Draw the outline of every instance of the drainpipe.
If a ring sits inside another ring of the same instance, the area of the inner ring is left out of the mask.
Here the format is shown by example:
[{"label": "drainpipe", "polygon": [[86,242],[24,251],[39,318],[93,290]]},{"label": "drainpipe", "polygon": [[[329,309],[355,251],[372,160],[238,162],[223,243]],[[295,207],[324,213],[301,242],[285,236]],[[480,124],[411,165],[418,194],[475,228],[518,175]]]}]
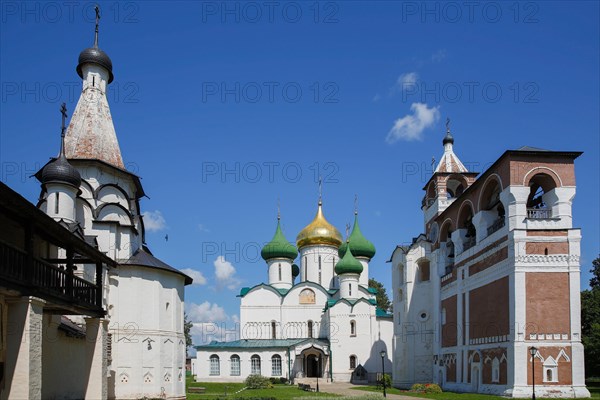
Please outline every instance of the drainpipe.
[{"label": "drainpipe", "polygon": [[292,377],[291,376],[291,368],[290,364],[291,364],[290,353],[290,349],[289,345],[287,349],[287,353],[288,375],[288,379],[291,384]]},{"label": "drainpipe", "polygon": [[330,382],[334,383],[333,382],[332,365],[332,350],[330,345],[329,352],[329,368]]}]

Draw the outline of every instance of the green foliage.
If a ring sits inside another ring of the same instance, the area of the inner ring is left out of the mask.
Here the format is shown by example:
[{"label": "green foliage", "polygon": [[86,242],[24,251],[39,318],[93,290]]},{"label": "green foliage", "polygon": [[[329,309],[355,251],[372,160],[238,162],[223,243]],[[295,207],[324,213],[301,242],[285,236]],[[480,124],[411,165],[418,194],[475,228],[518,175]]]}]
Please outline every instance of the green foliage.
[{"label": "green foliage", "polygon": [[192,322],[188,320],[188,317],[186,313],[184,313],[184,332],[186,344],[186,357],[188,353],[188,347],[192,346],[192,340],[190,332],[193,325],[193,323]]},{"label": "green foliage", "polygon": [[582,342],[584,346],[585,364],[586,377],[600,377],[600,256],[592,262],[593,267],[590,271],[594,275],[590,280],[591,290],[586,290],[581,293],[581,313],[582,335]]},{"label": "green foliage", "polygon": [[260,389],[271,388],[274,386],[268,378],[260,375],[254,374],[248,376],[245,381],[245,384],[248,389]]},{"label": "green foliage", "polygon": [[383,379],[384,384],[385,382],[385,387],[388,388],[390,388],[392,385],[392,379],[390,375],[388,374],[384,374]]},{"label": "green foliage", "polygon": [[442,388],[438,385],[433,383],[429,383],[425,384],[418,383],[412,385],[411,390],[412,392],[421,393],[442,393]]},{"label": "green foliage", "polygon": [[272,384],[286,384],[288,383],[288,379],[284,377],[278,377],[280,378],[274,377],[270,377],[269,379]]},{"label": "green foliage", "polygon": [[382,310],[388,312],[392,312],[392,304],[387,295],[385,288],[382,283],[379,282],[373,278],[370,278],[368,282],[368,287],[373,288],[377,290],[376,297],[377,306]]}]

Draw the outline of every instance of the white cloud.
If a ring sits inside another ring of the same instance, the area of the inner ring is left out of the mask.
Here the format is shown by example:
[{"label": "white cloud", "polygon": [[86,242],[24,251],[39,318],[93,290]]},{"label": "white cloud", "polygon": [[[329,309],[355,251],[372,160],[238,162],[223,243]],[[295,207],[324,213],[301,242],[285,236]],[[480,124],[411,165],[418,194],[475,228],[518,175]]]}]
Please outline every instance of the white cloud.
[{"label": "white cloud", "polygon": [[201,232],[205,232],[207,233],[211,231],[203,224],[198,224],[198,230]]},{"label": "white cloud", "polygon": [[447,53],[446,49],[440,49],[433,54],[432,54],[431,58],[432,62],[440,62],[444,59],[446,58]]},{"label": "white cloud", "polygon": [[215,272],[215,276],[218,284],[226,287],[229,289],[234,289],[240,284],[240,280],[236,276],[236,270],[234,266],[229,262],[225,260],[224,256],[218,256],[214,262]]},{"label": "white cloud", "polygon": [[146,211],[143,213],[143,217],[145,229],[149,231],[154,232],[162,230],[166,228],[166,222],[162,214],[158,209],[154,211]]},{"label": "white cloud", "polygon": [[185,268],[180,271],[189,276],[193,279],[193,284],[196,285],[204,285],[207,283],[206,279],[202,273],[201,272],[191,268]]},{"label": "white cloud", "polygon": [[208,343],[213,340],[223,341],[227,341],[239,339],[239,317],[236,315],[228,316],[223,308],[217,304],[206,301],[200,304],[190,303],[186,303],[186,312],[189,319],[193,324],[191,329],[192,341],[194,345],[198,345]]},{"label": "white cloud", "polygon": [[397,80],[398,85],[401,90],[416,85],[417,82],[419,78],[418,74],[415,72],[408,72],[410,73],[405,73],[400,75]]},{"label": "white cloud", "polygon": [[227,315],[224,309],[220,306],[215,303],[210,303],[208,300],[200,304],[192,303],[186,303],[187,313],[190,320],[195,323],[204,322],[208,322],[213,323],[227,320]]},{"label": "white cloud", "polygon": [[429,108],[425,103],[413,103],[411,106],[412,115],[408,114],[401,118],[397,119],[386,137],[386,142],[393,143],[399,140],[413,141],[414,140],[422,140],[424,130],[434,125],[440,119],[439,106]]}]

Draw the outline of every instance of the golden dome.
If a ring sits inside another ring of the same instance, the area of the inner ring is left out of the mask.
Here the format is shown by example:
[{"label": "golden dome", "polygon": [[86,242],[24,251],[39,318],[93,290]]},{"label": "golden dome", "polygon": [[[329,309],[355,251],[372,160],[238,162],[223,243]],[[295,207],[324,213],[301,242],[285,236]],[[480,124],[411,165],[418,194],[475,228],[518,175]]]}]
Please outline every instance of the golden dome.
[{"label": "golden dome", "polygon": [[339,231],[325,219],[322,210],[322,202],[319,200],[317,214],[311,223],[304,228],[298,235],[296,239],[298,248],[304,247],[310,245],[316,245],[320,244],[325,245],[330,245],[338,247],[342,244],[343,240]]}]

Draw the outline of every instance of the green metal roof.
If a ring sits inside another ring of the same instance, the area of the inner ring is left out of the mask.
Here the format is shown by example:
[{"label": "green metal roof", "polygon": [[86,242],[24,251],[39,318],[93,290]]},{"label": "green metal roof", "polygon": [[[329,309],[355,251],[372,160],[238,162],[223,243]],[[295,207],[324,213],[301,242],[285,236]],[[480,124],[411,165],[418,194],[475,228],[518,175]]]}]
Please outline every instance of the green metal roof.
[{"label": "green metal roof", "polygon": [[344,243],[340,246],[338,251],[338,255],[343,258],[349,245],[352,254],[356,257],[364,257],[369,259],[373,258],[376,252],[375,246],[370,241],[365,238],[360,229],[358,222],[358,216],[355,212],[355,219],[353,228],[352,232],[349,237],[349,243]]},{"label": "green metal roof", "polygon": [[293,260],[297,257],[298,251],[295,246],[288,242],[281,230],[279,218],[278,219],[276,231],[272,239],[269,243],[265,245],[261,251],[261,255],[264,260],[269,260],[275,258],[282,258],[286,259]]},{"label": "green metal roof", "polygon": [[329,340],[324,339],[296,338],[294,339],[244,339],[226,342],[213,341],[207,345],[195,346],[195,350],[225,349],[228,348],[234,349],[247,348],[288,348],[307,341],[319,342],[323,344],[329,344]]},{"label": "green metal roof", "polygon": [[376,309],[376,317],[387,318],[393,318],[393,315],[383,310],[378,307]]},{"label": "green metal roof", "polygon": [[344,256],[339,260],[335,266],[335,270],[336,274],[340,275],[347,274],[358,274],[362,273],[363,269],[362,263],[354,257],[352,253],[352,248],[345,252]]}]

